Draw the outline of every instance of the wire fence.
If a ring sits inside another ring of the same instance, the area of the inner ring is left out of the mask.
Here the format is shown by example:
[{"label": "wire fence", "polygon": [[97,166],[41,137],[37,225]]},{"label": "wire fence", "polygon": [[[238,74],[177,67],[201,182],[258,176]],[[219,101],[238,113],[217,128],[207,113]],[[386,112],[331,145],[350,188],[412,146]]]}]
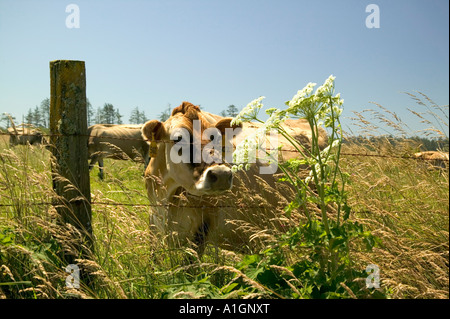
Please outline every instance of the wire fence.
[{"label": "wire fence", "polygon": [[[162,139],[152,141],[142,138],[132,138],[112,136],[104,136],[84,134],[40,134],[40,136],[45,137],[50,137],[54,136],[58,137],[65,136],[78,136],[92,138],[96,138],[108,140],[114,140],[136,141],[140,142],[144,141],[146,142],[167,143],[172,144],[176,142],[173,140],[160,140]],[[367,157],[392,158],[396,159],[400,159],[424,161],[435,161],[437,160],[445,162],[449,162],[449,158],[443,158],[435,159],[417,157],[405,155],[405,156],[394,155],[380,154],[356,153],[351,153],[341,152],[340,155],[344,156]],[[0,135],[12,136],[28,136],[26,137],[37,136],[32,134],[12,134],[8,133],[0,132]],[[282,149],[281,152],[288,152],[301,153],[297,150],[293,149]],[[279,149],[266,148],[266,151],[279,151]],[[195,144],[193,143],[187,143],[190,144]]]},{"label": "wire fence", "polygon": [[[94,206],[98,205],[105,206],[119,206],[142,207],[158,207],[169,208],[173,207],[182,208],[196,208],[200,209],[213,208],[223,208],[246,209],[262,209],[267,207],[263,205],[248,205],[244,204],[224,205],[178,205],[171,203],[151,204],[121,203],[110,201],[91,201],[90,205]],[[411,156],[403,156],[387,154],[352,153],[341,152],[340,156],[361,157],[388,158],[421,161],[436,161],[436,159],[423,158]],[[146,140],[142,138],[135,138],[111,136],[101,136],[85,134],[40,134],[41,137],[79,136],[91,138],[95,138],[113,140],[124,140],[141,142]],[[20,201],[13,204],[5,204],[0,203],[0,207],[16,207],[21,205],[36,206],[54,206],[56,202],[33,202],[29,201],[25,202]],[[36,134],[13,134],[2,132],[0,132],[0,136],[24,136],[29,137],[36,136]],[[155,140],[156,143],[174,143],[174,140]],[[299,151],[294,149],[282,149],[283,152],[292,152],[299,153]],[[444,162],[449,162],[449,158],[440,158],[437,160]],[[280,150],[278,149],[265,149],[267,151]]]},{"label": "wire fence", "polygon": [[[199,209],[216,208],[230,208],[251,209],[262,209],[268,207],[264,205],[247,205],[243,204],[227,205],[177,205],[172,203],[162,204],[145,204],[123,203],[113,202],[95,201],[91,201],[90,205],[95,206],[95,205],[102,206],[119,206],[142,207],[142,208],[149,207],[161,207],[168,208],[172,207],[181,208],[195,208]],[[38,206],[50,206],[61,205],[50,202],[33,202],[30,201],[26,202],[21,202],[13,204],[0,204],[0,207],[16,207],[21,205]]]},{"label": "wire fence", "polygon": [[[49,137],[63,137],[71,136],[84,137],[88,137],[104,139],[115,139],[119,140],[140,141],[148,141],[142,138],[128,138],[124,137],[106,136],[97,135],[81,134],[44,134],[39,132],[39,134],[24,134],[18,133],[20,134],[14,134],[2,132],[0,132],[0,135],[15,136],[36,137],[34,136]],[[156,142],[172,142],[174,141],[156,140]]]}]

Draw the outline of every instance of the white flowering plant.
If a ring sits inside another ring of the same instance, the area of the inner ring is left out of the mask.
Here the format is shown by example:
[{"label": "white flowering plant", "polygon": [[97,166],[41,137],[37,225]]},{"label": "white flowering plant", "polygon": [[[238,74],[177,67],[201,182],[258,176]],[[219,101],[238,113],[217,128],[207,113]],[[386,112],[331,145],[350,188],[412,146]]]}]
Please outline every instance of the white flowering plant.
[{"label": "white flowering plant", "polygon": [[[283,179],[288,181],[297,188],[298,193],[314,196],[315,194],[309,187],[310,182],[314,183],[319,193],[322,211],[322,217],[325,227],[329,228],[326,213],[326,202],[330,201],[326,196],[329,185],[336,185],[336,177],[340,177],[345,181],[345,177],[340,171],[338,166],[342,140],[342,132],[340,120],[343,102],[339,94],[334,94],[335,88],[334,84],[335,78],[332,74],[326,80],[323,85],[314,90],[316,83],[309,83],[290,100],[285,103],[289,108],[285,109],[271,108],[265,111],[270,116],[265,122],[257,118],[263,105],[261,101],[266,97],[262,96],[250,102],[233,120],[231,124],[238,124],[244,122],[257,122],[262,124],[255,133],[251,134],[241,143],[237,147],[233,154],[234,170],[248,169],[255,155],[254,149],[264,137],[268,130],[275,130],[284,137],[299,154],[299,158],[291,160],[286,163],[278,163],[285,176]],[[311,128],[311,145],[304,145],[288,134],[283,126],[284,121],[290,118],[299,118],[307,120]],[[319,129],[322,125],[329,130],[328,146],[321,150],[319,142]],[[310,167],[309,176],[305,179],[299,179],[298,174],[298,169],[306,164]],[[298,208],[299,202],[294,202],[285,210],[289,214],[293,208]],[[309,219],[309,213],[306,206],[307,199],[300,203]],[[270,158],[273,154],[265,153]]]},{"label": "white flowering plant", "polygon": [[[362,287],[354,287],[354,279],[364,276],[365,272],[353,269],[349,251],[349,243],[360,238],[369,250],[378,243],[378,239],[369,232],[363,230],[362,225],[349,219],[351,210],[347,203],[345,188],[349,176],[340,170],[339,164],[342,142],[342,129],[340,119],[343,109],[343,102],[339,93],[335,94],[335,78],[332,74],[325,82],[314,91],[317,83],[309,83],[290,100],[286,102],[287,109],[270,108],[265,112],[270,116],[265,122],[258,118],[262,105],[263,96],[251,102],[233,119],[232,123],[256,122],[260,125],[257,131],[249,136],[238,146],[233,154],[234,170],[248,169],[250,161],[255,155],[253,148],[258,145],[268,130],[275,130],[286,139],[300,156],[277,165],[284,174],[280,181],[288,182],[296,189],[297,195],[284,210],[288,216],[295,210],[301,210],[307,216],[307,222],[288,231],[279,241],[256,257],[248,258],[256,263],[250,267],[262,268],[260,280],[279,278],[278,274],[266,274],[272,271],[270,266],[273,262],[292,270],[301,285],[288,297],[316,297],[320,298],[337,297],[347,297]],[[308,146],[303,144],[289,135],[282,125],[289,118],[307,120],[311,128],[311,140]],[[286,246],[306,256],[294,265],[283,265],[288,259],[281,248]],[[324,127],[328,132],[328,142],[326,148],[319,142],[319,130]],[[320,208],[320,215],[309,208],[311,203]],[[301,178],[299,172],[307,168],[306,178]],[[280,283],[260,282],[266,285],[283,284],[280,278]],[[240,270],[245,271],[247,265]],[[267,152],[266,156],[273,156]],[[337,213],[330,214],[330,210]],[[309,251],[306,255],[304,249]],[[298,294],[303,291],[305,295]]]}]

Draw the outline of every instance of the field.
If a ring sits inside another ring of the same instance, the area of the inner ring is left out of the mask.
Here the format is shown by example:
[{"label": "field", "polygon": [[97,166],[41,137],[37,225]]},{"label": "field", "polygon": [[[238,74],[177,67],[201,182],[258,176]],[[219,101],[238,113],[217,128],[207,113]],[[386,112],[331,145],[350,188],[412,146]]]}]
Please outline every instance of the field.
[{"label": "field", "polygon": [[[165,237],[152,232],[149,222],[149,208],[145,190],[142,164],[125,161],[105,160],[105,180],[99,181],[97,168],[91,171],[91,183],[94,241],[94,248],[85,256],[79,256],[76,263],[89,272],[89,285],[82,284],[79,290],[66,287],[66,265],[61,258],[61,252],[70,252],[81,236],[70,226],[59,223],[55,210],[50,203],[53,196],[49,152],[43,147],[18,146],[10,148],[4,135],[0,141],[0,298],[267,298],[303,295],[288,277],[284,276],[286,285],[269,287],[256,281],[249,268],[251,258],[267,244],[276,240],[283,234],[274,230],[254,234],[255,246],[246,254],[223,250],[209,244],[203,257],[199,261],[191,250],[169,248]],[[350,183],[347,187],[352,219],[362,224],[381,240],[370,253],[355,243],[351,252],[354,268],[362,272],[370,263],[379,266],[382,295],[389,298],[449,298],[449,167],[444,169],[403,157],[411,149],[391,145],[388,140],[375,150],[360,144],[345,144],[342,153],[383,156],[342,156],[341,169],[350,174]],[[302,216],[300,212],[289,217],[289,223],[298,223]],[[287,263],[294,264],[301,256],[291,254]],[[186,264],[186,255],[193,257],[194,262]],[[280,272],[289,273],[288,267],[278,267]]]}]

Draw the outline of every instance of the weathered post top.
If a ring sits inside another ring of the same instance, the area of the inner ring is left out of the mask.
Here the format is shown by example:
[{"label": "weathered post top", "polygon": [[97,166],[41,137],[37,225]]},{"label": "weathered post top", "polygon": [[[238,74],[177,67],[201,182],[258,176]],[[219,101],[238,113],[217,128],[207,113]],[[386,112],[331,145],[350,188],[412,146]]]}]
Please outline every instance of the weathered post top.
[{"label": "weathered post top", "polygon": [[[77,115],[77,112],[82,112],[86,107],[86,88],[85,65],[85,61],[60,60],[50,61],[51,84],[50,113],[57,114],[64,112],[69,112],[73,115]],[[58,123],[53,123],[60,120],[59,116],[50,117],[50,129],[54,128],[60,130],[65,131],[69,134],[76,129],[78,123],[63,122],[69,127],[58,127]],[[80,116],[77,116],[72,119],[78,118]],[[59,133],[64,134],[64,132]]]}]

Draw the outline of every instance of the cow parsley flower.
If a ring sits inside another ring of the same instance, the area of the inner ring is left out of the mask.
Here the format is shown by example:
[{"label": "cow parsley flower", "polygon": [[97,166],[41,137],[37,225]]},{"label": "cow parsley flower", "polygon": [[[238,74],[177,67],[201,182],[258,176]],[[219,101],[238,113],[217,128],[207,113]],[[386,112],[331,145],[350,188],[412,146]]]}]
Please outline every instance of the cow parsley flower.
[{"label": "cow parsley flower", "polygon": [[324,97],[328,97],[332,96],[334,89],[334,84],[335,76],[331,75],[330,75],[324,83],[323,85],[318,88],[317,89],[315,93],[316,96],[320,98]]},{"label": "cow parsley flower", "polygon": [[315,83],[309,83],[293,97],[291,101],[285,102],[289,106],[286,111],[287,113],[300,118],[309,119],[314,118],[315,122],[328,127],[341,115],[342,111],[343,100],[340,98],[340,94],[334,96],[334,83],[336,76],[330,75],[321,86],[318,87],[314,93],[312,93]]},{"label": "cow parsley flower", "polygon": [[310,118],[314,116],[318,111],[321,104],[321,101],[317,99],[317,94],[312,94],[314,87],[318,84],[309,82],[303,89],[298,91],[296,95],[291,100],[285,103],[290,107],[285,111],[289,114],[302,118]]},{"label": "cow parsley flower", "polygon": [[[289,107],[284,110],[276,108],[271,108],[265,111],[270,117],[264,122],[258,119],[257,116],[263,105],[261,101],[266,97],[262,96],[252,101],[232,120],[231,124],[239,124],[243,122],[249,122],[254,120],[263,124],[256,131],[245,138],[236,148],[235,152],[233,153],[234,171],[250,167],[249,163],[254,163],[257,149],[264,149],[261,144],[265,141],[267,132],[273,130],[280,132],[283,122],[290,117],[306,119],[313,126],[319,127],[320,126],[331,127],[334,133],[340,127],[339,118],[342,112],[343,98],[342,100],[339,93],[334,96],[334,86],[335,76],[330,75],[321,86],[314,90],[317,84],[310,82],[302,89],[297,92],[290,101],[284,103]],[[337,147],[339,141],[333,141],[331,146],[319,153],[327,159],[322,165],[317,166],[318,158],[309,164],[314,168],[308,177],[309,181],[313,176],[313,171],[317,172],[320,170],[324,171],[329,169],[328,162],[332,160],[331,150]]]},{"label": "cow parsley flower", "polygon": [[309,82],[303,89],[298,91],[297,94],[289,101],[285,103],[289,106],[289,108],[292,110],[287,112],[294,113],[295,113],[294,110],[301,105],[305,98],[309,97],[311,94],[314,88],[317,84],[315,83]]},{"label": "cow parsley flower", "polygon": [[256,131],[246,137],[243,141],[236,146],[236,150],[233,153],[233,161],[234,165],[233,167],[234,171],[241,170],[244,168],[248,170],[250,166],[250,163],[256,163],[257,136]]},{"label": "cow parsley flower", "polygon": [[341,114],[343,110],[343,109],[338,107],[337,105],[333,105],[332,109],[336,117],[339,117]]},{"label": "cow parsley flower", "polygon": [[266,97],[262,96],[250,102],[231,122],[231,125],[237,125],[241,123],[246,121],[250,121],[256,119],[257,115],[263,104],[260,102]]},{"label": "cow parsley flower", "polygon": [[285,120],[289,118],[289,116],[286,111],[281,110],[276,108],[271,108],[266,110],[266,112],[269,116],[269,117],[265,122],[263,126],[265,131],[272,129],[277,129],[277,127],[281,125]]},{"label": "cow parsley flower", "polygon": [[339,93],[335,95],[334,100],[333,99],[334,104],[341,106],[343,105],[344,101],[344,100],[340,98],[340,93]]},{"label": "cow parsley flower", "polygon": [[263,125],[257,129],[251,128],[247,128],[253,130],[253,132],[247,136],[241,142],[236,145],[236,148],[233,154],[234,171],[243,169],[247,170],[250,169],[251,164],[257,162],[257,155],[260,155],[260,151],[264,149],[263,145],[266,139],[267,128]]},{"label": "cow parsley flower", "polygon": [[333,141],[331,145],[329,145],[320,152],[321,156],[324,157],[328,157],[328,156],[333,149],[337,148],[340,144],[341,143],[340,140],[337,139]]}]

